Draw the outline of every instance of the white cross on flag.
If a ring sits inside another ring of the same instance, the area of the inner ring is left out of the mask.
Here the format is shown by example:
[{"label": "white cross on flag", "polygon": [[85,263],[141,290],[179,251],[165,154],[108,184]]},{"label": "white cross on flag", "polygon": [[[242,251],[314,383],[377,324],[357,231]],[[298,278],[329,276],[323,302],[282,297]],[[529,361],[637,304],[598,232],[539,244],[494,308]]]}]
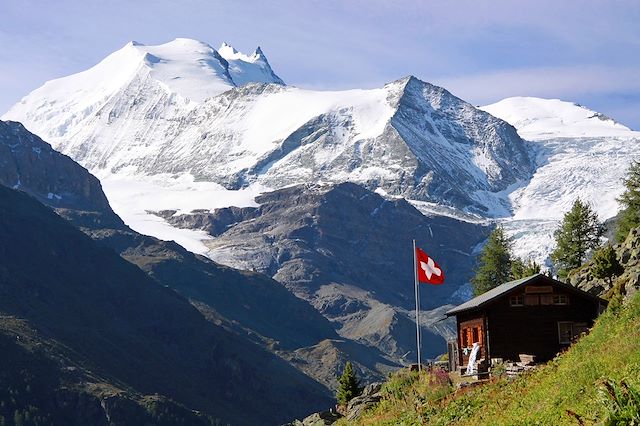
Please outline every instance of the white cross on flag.
[{"label": "white cross on flag", "polygon": [[416,248],[416,258],[418,282],[436,285],[444,284],[444,273],[438,264],[420,248]]}]

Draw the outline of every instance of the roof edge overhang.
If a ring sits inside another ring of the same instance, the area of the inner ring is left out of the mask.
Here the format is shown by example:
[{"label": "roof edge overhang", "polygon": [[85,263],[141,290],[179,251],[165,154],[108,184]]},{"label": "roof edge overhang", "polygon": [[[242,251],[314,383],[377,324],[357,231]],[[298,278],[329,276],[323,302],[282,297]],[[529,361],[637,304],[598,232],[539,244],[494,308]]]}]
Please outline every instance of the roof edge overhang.
[{"label": "roof edge overhang", "polygon": [[[498,298],[509,294],[537,280],[542,279],[550,282],[550,284],[557,285],[573,293],[592,300],[592,301],[607,305],[608,301],[571,285],[549,277],[543,274],[536,274],[529,277],[505,283],[456,307],[451,309],[444,314],[449,317],[462,313],[470,312],[481,309],[491,304]],[[477,299],[482,299],[474,303],[473,302]],[[493,291],[495,294],[487,294]],[[502,289],[499,287],[505,287]]]}]

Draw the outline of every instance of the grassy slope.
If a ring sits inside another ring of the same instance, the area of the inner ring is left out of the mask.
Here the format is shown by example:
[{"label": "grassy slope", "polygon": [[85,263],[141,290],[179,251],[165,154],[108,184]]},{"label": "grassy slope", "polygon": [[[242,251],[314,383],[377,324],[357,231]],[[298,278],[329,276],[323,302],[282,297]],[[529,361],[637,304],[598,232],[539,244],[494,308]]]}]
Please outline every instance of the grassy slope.
[{"label": "grassy slope", "polygon": [[433,378],[420,377],[403,372],[391,378],[385,387],[386,399],[361,419],[358,424],[395,425],[399,424],[470,425],[484,424],[499,425],[548,425],[579,424],[578,420],[567,412],[574,412],[586,425],[601,421],[606,411],[602,383],[606,378],[618,384],[623,378],[637,389],[640,385],[640,294],[637,294],[623,309],[608,311],[600,317],[590,334],[582,338],[565,353],[534,372],[513,381],[502,380],[437,400],[446,391],[447,385],[433,385]]}]

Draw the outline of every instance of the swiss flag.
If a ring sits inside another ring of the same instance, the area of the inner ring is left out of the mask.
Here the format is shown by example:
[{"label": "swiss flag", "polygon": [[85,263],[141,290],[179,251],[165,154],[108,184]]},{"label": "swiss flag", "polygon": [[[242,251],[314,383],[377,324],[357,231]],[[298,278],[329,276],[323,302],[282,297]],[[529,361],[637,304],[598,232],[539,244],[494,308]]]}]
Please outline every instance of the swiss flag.
[{"label": "swiss flag", "polygon": [[443,284],[445,278],[444,273],[438,264],[422,250],[420,248],[416,248],[416,263],[417,267],[418,281],[422,283],[437,285]]}]

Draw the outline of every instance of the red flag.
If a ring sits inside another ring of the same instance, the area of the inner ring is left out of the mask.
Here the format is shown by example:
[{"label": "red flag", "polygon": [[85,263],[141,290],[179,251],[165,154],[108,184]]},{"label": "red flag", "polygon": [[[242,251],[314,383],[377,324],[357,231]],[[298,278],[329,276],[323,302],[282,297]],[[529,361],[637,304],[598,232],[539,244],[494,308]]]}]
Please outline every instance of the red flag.
[{"label": "red flag", "polygon": [[443,284],[445,278],[444,273],[438,264],[422,250],[420,248],[416,248],[416,263],[417,267],[418,281],[422,283],[437,285]]}]

